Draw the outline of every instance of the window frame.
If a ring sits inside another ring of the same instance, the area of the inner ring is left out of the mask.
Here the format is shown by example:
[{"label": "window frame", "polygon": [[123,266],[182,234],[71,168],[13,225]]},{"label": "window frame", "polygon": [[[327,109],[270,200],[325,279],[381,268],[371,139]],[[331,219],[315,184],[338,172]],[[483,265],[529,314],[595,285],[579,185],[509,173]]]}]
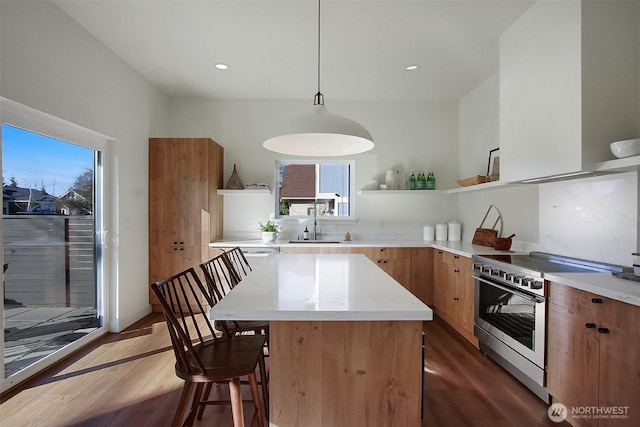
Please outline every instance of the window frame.
[{"label": "window frame", "polygon": [[[275,161],[274,172],[274,218],[282,223],[293,222],[297,223],[304,220],[314,219],[314,215],[288,215],[286,216],[280,215],[280,191],[279,180],[280,168],[281,164],[314,165],[349,165],[349,210],[350,214],[347,216],[333,216],[325,215],[317,216],[317,220],[335,223],[342,222],[352,223],[357,220],[356,213],[356,195],[355,180],[356,176],[355,167],[355,160],[351,159],[326,159],[311,158],[307,159],[279,159]],[[318,190],[316,187],[316,195]]]}]

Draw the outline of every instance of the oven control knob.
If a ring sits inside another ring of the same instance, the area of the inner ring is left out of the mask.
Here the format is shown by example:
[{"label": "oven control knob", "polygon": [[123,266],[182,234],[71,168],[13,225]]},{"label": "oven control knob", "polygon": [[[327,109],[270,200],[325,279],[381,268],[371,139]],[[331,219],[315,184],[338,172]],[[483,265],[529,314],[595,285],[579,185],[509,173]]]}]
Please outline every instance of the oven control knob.
[{"label": "oven control knob", "polygon": [[504,279],[508,281],[511,281],[513,278],[513,274],[509,273],[507,273],[505,272],[503,276]]},{"label": "oven control knob", "polygon": [[543,284],[542,281],[535,281],[535,280],[531,282],[530,288],[538,290],[543,288]]},{"label": "oven control knob", "polygon": [[490,273],[491,271],[491,267],[485,265],[481,267],[481,272],[485,272]]},{"label": "oven control knob", "polygon": [[521,286],[525,287],[529,287],[531,282],[534,280],[530,278],[522,278],[521,282]]},{"label": "oven control knob", "polygon": [[473,266],[474,271],[477,271],[482,272],[482,265],[478,263],[474,263]]},{"label": "oven control knob", "polygon": [[493,276],[501,276],[502,271],[500,269],[496,268],[492,268],[490,274]]},{"label": "oven control knob", "polygon": [[524,280],[524,276],[514,276],[512,280],[514,284],[520,284],[522,280],[523,278]]}]

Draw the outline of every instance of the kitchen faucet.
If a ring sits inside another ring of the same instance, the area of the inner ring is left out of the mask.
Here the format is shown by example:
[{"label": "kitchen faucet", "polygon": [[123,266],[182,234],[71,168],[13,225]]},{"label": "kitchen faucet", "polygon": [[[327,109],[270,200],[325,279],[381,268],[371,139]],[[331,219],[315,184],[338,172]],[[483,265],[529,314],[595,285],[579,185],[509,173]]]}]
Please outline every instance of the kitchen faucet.
[{"label": "kitchen faucet", "polygon": [[313,208],[314,213],[314,217],[313,232],[312,236],[313,240],[317,240],[317,200],[318,199],[314,198],[314,210]]}]

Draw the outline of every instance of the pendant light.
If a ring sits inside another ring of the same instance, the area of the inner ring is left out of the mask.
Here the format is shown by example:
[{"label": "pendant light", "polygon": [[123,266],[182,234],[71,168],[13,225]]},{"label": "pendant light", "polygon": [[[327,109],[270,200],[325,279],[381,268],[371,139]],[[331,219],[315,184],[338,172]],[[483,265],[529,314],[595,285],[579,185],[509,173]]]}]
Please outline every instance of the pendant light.
[{"label": "pendant light", "polygon": [[320,0],[318,1],[318,91],[315,96],[313,108],[311,112],[294,118],[282,125],[278,134],[264,141],[263,146],[268,150],[288,155],[307,156],[338,156],[358,154],[372,149],[374,145],[371,135],[362,125],[348,118],[329,112],[324,105],[324,98],[320,90]]}]

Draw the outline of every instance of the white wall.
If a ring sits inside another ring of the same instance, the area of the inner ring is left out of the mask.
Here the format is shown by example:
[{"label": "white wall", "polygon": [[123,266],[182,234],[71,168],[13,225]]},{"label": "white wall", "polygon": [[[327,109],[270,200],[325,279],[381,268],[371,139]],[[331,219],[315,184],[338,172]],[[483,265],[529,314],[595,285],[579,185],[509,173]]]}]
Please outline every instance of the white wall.
[{"label": "white wall", "polygon": [[[332,112],[344,115],[364,125],[373,136],[376,146],[372,151],[355,156],[356,164],[356,189],[365,188],[368,180],[376,178],[384,183],[384,172],[389,169],[399,169],[402,176],[413,171],[434,169],[438,188],[453,188],[458,177],[458,123],[457,102],[333,101],[326,100],[326,106]],[[275,160],[284,158],[263,148],[262,143],[282,121],[306,112],[312,105],[312,100],[295,101],[176,99],[171,101],[171,136],[192,137],[206,136],[212,138],[225,147],[225,183],[230,175],[235,162],[243,183],[266,182],[273,188]],[[359,219],[358,225],[323,226],[323,233],[343,233],[348,230],[356,239],[361,235],[400,233],[422,237],[422,225],[456,217],[456,198],[433,194],[389,195],[367,195],[356,196],[356,213]],[[257,237],[256,223],[266,221],[273,214],[275,203],[273,197],[247,198],[226,196],[225,201],[224,238]],[[292,236],[302,231],[294,227],[288,230]],[[253,218],[253,225],[247,226],[247,218]]]},{"label": "white wall", "polygon": [[490,150],[498,148],[500,144],[498,119],[499,115],[499,75],[497,72],[459,101],[459,129],[460,143],[459,158],[460,178],[465,178],[477,175],[486,175]]},{"label": "white wall", "polygon": [[111,218],[109,230],[117,245],[110,247],[117,261],[111,272],[110,284],[116,292],[110,308],[113,318],[109,326],[114,331],[121,330],[151,310],[148,301],[148,138],[168,133],[169,99],[50,2],[3,2],[1,8],[0,92],[2,96],[49,114],[114,138],[109,153],[114,175],[110,178],[114,188],[108,207]]},{"label": "white wall", "polygon": [[[476,227],[480,226],[481,221],[490,205],[495,205],[502,214],[502,236],[516,233],[514,248],[525,250],[536,249],[539,241],[538,206],[538,191],[536,186],[520,186],[511,188],[476,191],[458,194],[458,207],[460,220],[463,224],[463,240],[471,241]],[[461,178],[486,174],[490,149],[499,148],[499,79],[496,73],[461,99],[459,104],[460,146],[460,162]],[[484,226],[490,227],[495,216],[493,211]]]}]

